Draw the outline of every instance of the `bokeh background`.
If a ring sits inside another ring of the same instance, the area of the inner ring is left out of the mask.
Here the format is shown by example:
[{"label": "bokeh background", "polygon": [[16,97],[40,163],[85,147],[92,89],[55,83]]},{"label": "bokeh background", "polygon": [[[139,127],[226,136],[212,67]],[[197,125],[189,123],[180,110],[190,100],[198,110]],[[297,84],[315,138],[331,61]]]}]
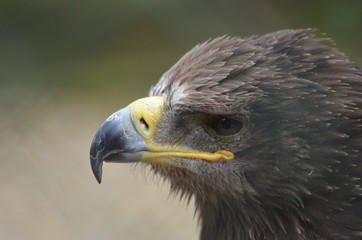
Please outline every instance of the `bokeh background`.
[{"label": "bokeh background", "polygon": [[168,184],[161,181],[148,172],[126,164],[105,164],[103,182],[99,186],[91,172],[88,154],[91,141],[96,130],[107,116],[132,101],[147,94],[148,88],[191,47],[212,37],[226,34],[244,37],[266,33],[285,28],[316,28],[333,39],[337,47],[358,65],[362,66],[362,0],[339,1],[245,0],[241,1],[221,0],[198,1],[194,0],[131,0],[82,1],[64,0],[0,0],[0,239],[38,239],[75,239],[197,239],[199,231],[193,205],[168,196]]}]

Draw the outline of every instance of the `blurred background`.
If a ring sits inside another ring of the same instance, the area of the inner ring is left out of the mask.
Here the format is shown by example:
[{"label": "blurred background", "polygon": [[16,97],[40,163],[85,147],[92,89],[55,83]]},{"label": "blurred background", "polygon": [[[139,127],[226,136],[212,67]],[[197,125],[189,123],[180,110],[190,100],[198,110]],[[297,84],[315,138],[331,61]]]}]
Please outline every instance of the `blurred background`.
[{"label": "blurred background", "polygon": [[97,128],[110,114],[136,99],[146,95],[149,87],[188,50],[196,44],[210,38],[225,34],[243,37],[262,34],[286,28],[316,28],[334,40],[336,47],[358,65],[362,66],[362,0],[343,1],[337,0],[322,1],[260,0],[249,1],[213,0],[178,0],[129,1],[123,0],[94,1],[46,0],[0,0],[0,239],[56,239],[103,239],[197,239],[199,231],[192,201],[189,206],[175,197],[168,197],[168,184],[161,181],[148,172],[126,164],[105,164],[102,185],[98,184],[92,174],[89,162],[89,147]]}]

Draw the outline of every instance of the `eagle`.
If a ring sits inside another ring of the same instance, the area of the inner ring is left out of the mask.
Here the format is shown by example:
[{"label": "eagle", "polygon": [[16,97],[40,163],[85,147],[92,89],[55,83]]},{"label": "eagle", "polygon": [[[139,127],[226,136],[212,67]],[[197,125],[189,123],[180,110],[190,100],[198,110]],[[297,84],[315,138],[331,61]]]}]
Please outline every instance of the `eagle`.
[{"label": "eagle", "polygon": [[194,198],[201,226],[200,239],[205,240],[221,239],[236,240],[362,240],[362,71],[340,52],[330,46],[331,40],[317,36],[314,29],[283,30],[260,36],[242,38],[226,36],[218,37],[197,45],[188,52],[152,86],[147,97],[135,101],[110,116],[100,127],[94,137],[90,151],[90,163],[96,179],[101,182],[103,162],[139,163],[148,165],[153,172],[170,182],[171,193],[177,193],[184,198]]}]

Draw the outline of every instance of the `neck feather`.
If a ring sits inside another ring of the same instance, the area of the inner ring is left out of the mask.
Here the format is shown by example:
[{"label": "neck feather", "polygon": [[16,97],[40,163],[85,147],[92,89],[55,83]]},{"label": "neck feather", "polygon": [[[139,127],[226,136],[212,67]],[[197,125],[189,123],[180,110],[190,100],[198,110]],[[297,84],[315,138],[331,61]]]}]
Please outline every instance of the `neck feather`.
[{"label": "neck feather", "polygon": [[225,197],[209,201],[203,198],[203,200],[196,198],[196,205],[200,215],[201,228],[201,240],[216,240],[220,239],[233,240],[258,240],[262,239],[269,240],[287,240],[291,239],[298,240],[321,240],[324,238],[318,237],[310,223],[309,224],[301,214],[302,211],[297,211],[296,209],[280,208],[276,210],[271,207],[266,208],[259,202],[254,199],[244,199],[244,202],[236,201],[232,198],[226,198]]}]

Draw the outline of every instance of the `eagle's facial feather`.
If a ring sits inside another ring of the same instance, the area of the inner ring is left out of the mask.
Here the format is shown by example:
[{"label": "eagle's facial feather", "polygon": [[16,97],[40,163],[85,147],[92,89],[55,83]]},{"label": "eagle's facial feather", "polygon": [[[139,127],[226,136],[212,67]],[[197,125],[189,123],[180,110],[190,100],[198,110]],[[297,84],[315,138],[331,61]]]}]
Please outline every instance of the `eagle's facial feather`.
[{"label": "eagle's facial feather", "polygon": [[[362,114],[361,86],[362,82],[361,73],[341,53],[320,44],[327,39],[315,39],[311,30],[283,31],[256,38],[244,39],[221,37],[196,46],[180,59],[160,80],[150,91],[150,95],[162,95],[166,97],[165,111],[157,129],[155,141],[177,143],[204,151],[213,151],[220,148],[232,151],[235,155],[235,160],[214,163],[192,159],[177,159],[186,169],[174,169],[168,166],[153,165],[154,170],[167,178],[176,192],[195,196],[205,230],[208,219],[214,217],[216,222],[228,221],[236,213],[242,218],[247,237],[239,239],[275,239],[276,234],[288,233],[288,239],[315,239],[317,235],[347,239],[352,235],[358,236],[362,234],[362,216],[349,206],[355,197],[361,199],[362,191],[360,187],[362,170],[360,138],[362,134],[360,121]],[[234,138],[226,139],[210,134],[201,119],[205,116],[222,114],[247,119],[244,133]],[[202,233],[203,238],[211,239],[208,233],[221,234],[209,229]],[[207,211],[208,206],[216,211],[226,211],[213,216]],[[218,196],[227,201],[221,209],[217,209],[220,204]],[[338,214],[339,218],[330,218],[331,213]],[[344,141],[355,141],[346,147]],[[229,213],[225,205],[233,206]],[[261,229],[265,229],[261,235],[256,235]],[[345,219],[350,219],[346,227]],[[316,230],[304,230],[308,227]]]},{"label": "eagle's facial feather", "polygon": [[[195,47],[183,57],[167,72],[163,75],[157,85],[150,90],[149,96],[162,95],[166,96],[167,105],[176,110],[186,111],[219,112],[229,113],[232,112],[239,112],[241,108],[247,106],[256,98],[263,94],[254,85],[255,80],[247,75],[254,73],[243,72],[255,64],[255,60],[264,57],[256,52],[257,46],[253,46],[244,52],[237,51],[242,46],[249,47],[243,40],[236,38],[220,37]],[[242,72],[245,76],[242,82],[234,78]],[[265,69],[256,70],[263,76]],[[242,96],[244,102],[235,101]]]}]

